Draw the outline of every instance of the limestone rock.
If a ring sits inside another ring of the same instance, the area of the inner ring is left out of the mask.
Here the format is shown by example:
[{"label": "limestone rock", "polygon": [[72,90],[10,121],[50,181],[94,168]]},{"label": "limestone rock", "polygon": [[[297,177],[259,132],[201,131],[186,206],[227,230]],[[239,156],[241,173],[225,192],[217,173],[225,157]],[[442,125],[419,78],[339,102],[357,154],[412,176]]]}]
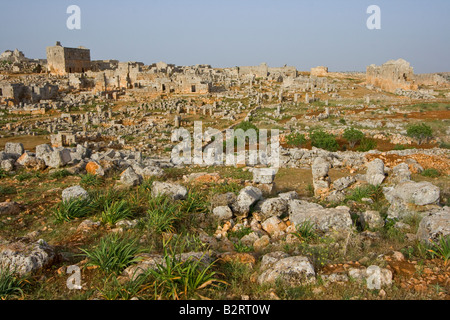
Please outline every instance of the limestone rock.
[{"label": "limestone rock", "polygon": [[279,217],[287,213],[288,206],[287,205],[287,201],[280,198],[270,198],[272,199],[267,199],[262,202],[261,209],[261,214],[263,218],[267,219],[273,216],[275,216]]},{"label": "limestone rock", "polygon": [[76,198],[81,199],[85,199],[89,198],[89,194],[88,193],[85,189],[78,185],[64,189],[62,192],[62,200],[63,202],[67,202],[71,200]]},{"label": "limestone rock", "polygon": [[166,195],[170,197],[174,200],[181,200],[185,199],[188,193],[187,189],[184,187],[180,185],[172,183],[155,181],[152,186],[152,192],[151,190],[152,196],[154,196],[155,197],[159,195]]},{"label": "limestone rock", "polygon": [[14,202],[1,202],[0,205],[0,216],[7,215],[9,216],[18,214],[19,212],[20,214],[20,206],[18,203]]},{"label": "limestone rock", "polygon": [[130,167],[121,173],[120,178],[120,183],[125,186],[129,187],[133,187],[141,184],[143,180],[141,176],[136,173],[133,169],[133,168]]},{"label": "limestone rock", "polygon": [[0,246],[0,267],[6,267],[21,275],[32,273],[50,265],[57,257],[54,248],[49,245],[43,240],[39,240],[38,242],[31,244],[26,244],[22,242],[16,242]]},{"label": "limestone rock", "polygon": [[232,218],[233,216],[232,210],[227,206],[221,206],[217,207],[214,207],[212,215],[214,220],[219,222],[228,220]]},{"label": "limestone rock", "polygon": [[262,284],[269,283],[274,284],[278,279],[290,285],[296,286],[297,285],[303,285],[315,282],[315,272],[313,266],[307,257],[299,256],[290,257],[282,258],[273,263],[272,266],[268,267],[258,278],[258,283]]},{"label": "limestone rock", "polygon": [[329,232],[335,230],[350,230],[352,226],[352,222],[349,208],[345,206],[341,206],[334,208],[324,208],[317,204],[299,200],[293,200],[289,202],[289,218],[291,223],[296,227],[308,221],[314,224],[315,228],[324,232]]},{"label": "limestone rock", "polygon": [[429,182],[424,181],[422,182],[407,181],[399,184],[394,187],[384,188],[383,191],[386,198],[391,205],[388,211],[388,216],[391,218],[400,218],[415,212],[425,211],[420,207],[431,205],[435,205],[439,202],[440,194],[440,189]]},{"label": "limestone rock", "polygon": [[374,185],[379,185],[384,181],[385,177],[384,166],[384,162],[380,159],[377,158],[367,164],[366,180],[369,184]]},{"label": "limestone rock", "polygon": [[235,214],[240,217],[247,217],[250,210],[250,207],[262,198],[262,191],[256,187],[248,186],[241,190],[238,196],[236,201]]},{"label": "limestone rock", "polygon": [[425,242],[432,243],[438,243],[441,236],[450,236],[450,207],[447,206],[435,212],[430,213],[421,220],[417,233],[417,238]]},{"label": "limestone rock", "polygon": [[5,145],[5,152],[8,154],[14,155],[16,158],[21,156],[24,152],[24,147],[22,143],[18,143],[8,142]]},{"label": "limestone rock", "polygon": [[360,221],[362,225],[372,229],[380,228],[384,226],[384,222],[379,212],[377,211],[369,210],[360,214]]}]

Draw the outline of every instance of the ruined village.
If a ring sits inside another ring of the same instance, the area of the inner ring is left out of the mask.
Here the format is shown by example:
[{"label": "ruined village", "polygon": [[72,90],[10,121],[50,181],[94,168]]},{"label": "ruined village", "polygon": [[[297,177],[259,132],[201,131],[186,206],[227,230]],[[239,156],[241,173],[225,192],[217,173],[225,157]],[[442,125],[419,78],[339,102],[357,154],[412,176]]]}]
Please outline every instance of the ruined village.
[{"label": "ruined village", "polygon": [[[5,51],[0,56],[0,265],[3,279],[15,279],[14,289],[0,293],[2,299],[209,299],[232,300],[349,299],[450,299],[450,191],[449,186],[450,126],[450,73],[416,74],[411,63],[397,57],[380,65],[367,66],[366,72],[330,72],[326,66],[312,66],[308,71],[289,66],[256,65],[219,68],[209,65],[180,66],[163,62],[149,64],[111,60],[91,60],[91,48],[69,48],[59,41],[46,47],[46,59],[31,59],[18,49]],[[279,131],[279,169],[263,176],[264,163],[233,165],[198,162],[174,163],[173,150],[180,141],[173,133],[184,128],[192,135],[195,123],[202,122],[201,148],[214,142],[207,130],[247,129]],[[80,278],[69,285],[73,270],[79,270]]]}]

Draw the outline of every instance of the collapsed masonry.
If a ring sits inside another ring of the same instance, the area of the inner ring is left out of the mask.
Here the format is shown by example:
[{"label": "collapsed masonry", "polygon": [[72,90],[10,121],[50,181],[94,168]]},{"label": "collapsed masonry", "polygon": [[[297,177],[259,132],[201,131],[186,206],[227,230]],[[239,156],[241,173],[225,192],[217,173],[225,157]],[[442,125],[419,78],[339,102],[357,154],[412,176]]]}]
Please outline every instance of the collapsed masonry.
[{"label": "collapsed masonry", "polygon": [[410,63],[402,59],[391,60],[380,66],[373,65],[367,66],[366,77],[366,81],[368,85],[372,85],[388,92],[395,93],[399,90],[404,90],[408,91],[413,90],[418,90],[420,86],[447,85],[449,84],[448,80],[441,74],[421,74],[415,75],[413,69],[410,65]]}]

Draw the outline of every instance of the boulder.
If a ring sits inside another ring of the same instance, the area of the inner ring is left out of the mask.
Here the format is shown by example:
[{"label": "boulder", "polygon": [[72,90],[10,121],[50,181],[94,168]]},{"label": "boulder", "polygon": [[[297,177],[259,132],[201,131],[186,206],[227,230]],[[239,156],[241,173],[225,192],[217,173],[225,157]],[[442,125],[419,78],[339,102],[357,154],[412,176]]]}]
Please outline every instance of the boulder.
[{"label": "boulder", "polygon": [[43,240],[40,240],[32,244],[27,244],[23,242],[15,242],[4,245],[0,245],[0,267],[5,267],[21,275],[29,274],[51,265],[57,257],[54,248],[49,245]]},{"label": "boulder", "polygon": [[51,156],[49,155],[53,152],[53,148],[49,145],[47,144],[44,144],[36,146],[36,158],[41,159],[45,161],[46,159],[47,158]]},{"label": "boulder", "polygon": [[361,225],[364,227],[367,227],[373,229],[380,228],[384,226],[384,221],[378,211],[371,210],[367,210],[369,211],[362,212],[359,217]]},{"label": "boulder", "polygon": [[352,176],[346,176],[348,177],[343,177],[333,182],[333,186],[335,190],[340,191],[341,191],[347,188],[356,182],[356,179]]},{"label": "boulder", "polygon": [[18,164],[25,167],[29,169],[37,170],[41,170],[45,169],[46,166],[44,160],[36,158],[32,153],[26,152],[23,155],[18,158],[17,163]]},{"label": "boulder", "polygon": [[220,222],[232,219],[233,215],[232,210],[227,206],[219,206],[214,208],[212,213],[212,217],[214,220],[215,221]]},{"label": "boulder", "polygon": [[14,202],[1,202],[0,205],[0,216],[6,215],[8,216],[15,215],[19,213],[20,213],[20,206],[18,203]]},{"label": "boulder", "polygon": [[379,185],[384,181],[385,177],[384,166],[384,162],[380,159],[377,158],[367,164],[366,179],[367,182],[372,185]]},{"label": "boulder", "polygon": [[2,160],[0,163],[0,168],[6,172],[10,172],[14,170],[14,165],[15,161],[12,159],[8,159],[6,160]]},{"label": "boulder", "polygon": [[78,185],[64,189],[62,192],[62,200],[63,202],[67,202],[73,199],[86,199],[90,198],[88,193],[85,189]]},{"label": "boulder", "polygon": [[275,216],[280,217],[286,213],[287,213],[288,208],[287,203],[287,201],[280,198],[270,198],[272,199],[267,199],[262,201],[261,208],[261,215],[263,219],[267,219],[273,216]]},{"label": "boulder", "polygon": [[422,182],[408,181],[398,184],[394,187],[383,188],[383,192],[386,198],[391,205],[388,211],[388,218],[401,218],[415,212],[427,211],[429,206],[438,204],[440,196],[440,189],[429,182],[424,181]]},{"label": "boulder", "polygon": [[324,193],[328,192],[330,185],[330,179],[328,173],[330,168],[330,164],[325,158],[321,157],[316,157],[312,164],[313,185],[314,187],[314,193],[317,197]]},{"label": "boulder", "polygon": [[345,206],[339,206],[335,208],[324,208],[317,204],[299,200],[292,200],[288,203],[289,207],[289,218],[291,223],[296,227],[308,221],[314,224],[315,228],[324,232],[328,232],[340,230],[350,230],[352,226],[352,221],[349,208]]},{"label": "boulder", "polygon": [[185,199],[188,193],[187,189],[183,186],[176,184],[167,182],[163,182],[155,181],[152,185],[152,189],[151,194],[155,197],[159,195],[166,195],[170,197],[174,200],[181,200]]},{"label": "boulder", "polygon": [[291,192],[287,192],[278,194],[278,197],[286,201],[297,199],[299,199],[299,196],[297,192],[295,191],[289,191]]},{"label": "boulder", "polygon": [[236,201],[237,199],[236,195],[232,192],[227,192],[229,193],[221,194],[214,194],[211,199],[210,203],[211,203],[212,210],[213,209],[220,206],[227,206],[231,207]]},{"label": "boulder", "polygon": [[287,226],[284,222],[277,217],[273,216],[262,222],[261,226],[263,230],[267,232],[270,236],[274,236],[276,234],[280,234],[284,232],[286,230]]},{"label": "boulder", "polygon": [[101,165],[97,162],[95,161],[91,161],[87,163],[85,169],[88,174],[95,175],[103,176],[105,175],[105,171]]},{"label": "boulder", "polygon": [[50,153],[48,157],[46,157],[43,159],[46,165],[51,168],[60,168],[64,166],[71,161],[70,150],[66,149],[55,149]]},{"label": "boulder", "polygon": [[411,180],[411,172],[410,172],[408,164],[404,163],[401,163],[393,168],[392,173],[392,182],[399,183],[405,182]]},{"label": "boulder", "polygon": [[236,216],[241,217],[247,217],[250,211],[250,207],[256,203],[256,202],[262,198],[262,191],[258,188],[251,186],[243,188],[240,192],[238,196],[234,207]]},{"label": "boulder", "polygon": [[433,212],[431,212],[421,220],[417,233],[417,238],[421,240],[430,244],[433,243],[439,243],[439,238],[442,236],[450,236],[450,207],[447,206],[445,207]]},{"label": "boulder", "polygon": [[273,183],[275,176],[276,172],[274,169],[266,168],[257,168],[253,169],[253,183],[269,184]]},{"label": "boulder", "polygon": [[366,268],[349,268],[348,275],[353,279],[366,282],[370,289],[379,289],[385,286],[389,286],[392,284],[393,274],[389,269],[383,268],[373,265]]},{"label": "boulder", "polygon": [[138,175],[133,169],[133,168],[130,167],[121,173],[120,178],[120,183],[125,186],[130,187],[139,186],[142,182],[142,176]]},{"label": "boulder", "polygon": [[5,145],[5,153],[13,155],[17,158],[21,156],[24,152],[24,147],[22,143],[18,143],[8,142]]},{"label": "boulder", "polygon": [[278,258],[271,256],[271,263],[263,265],[262,268],[265,269],[258,278],[259,285],[268,283],[273,284],[278,280],[279,280],[286,284],[294,286],[305,285],[316,281],[315,277],[316,275],[313,266],[307,257],[301,256],[283,257]]}]

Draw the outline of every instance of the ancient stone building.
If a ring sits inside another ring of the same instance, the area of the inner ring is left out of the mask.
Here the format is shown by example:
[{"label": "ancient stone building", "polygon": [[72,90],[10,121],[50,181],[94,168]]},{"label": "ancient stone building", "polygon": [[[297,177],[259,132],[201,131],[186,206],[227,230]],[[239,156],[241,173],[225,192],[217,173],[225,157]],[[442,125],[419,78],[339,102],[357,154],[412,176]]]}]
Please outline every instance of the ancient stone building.
[{"label": "ancient stone building", "polygon": [[51,143],[52,147],[62,147],[74,145],[77,143],[77,139],[74,133],[69,131],[65,132],[60,132],[56,134],[54,134],[50,136],[51,140]]},{"label": "ancient stone building", "polygon": [[57,98],[59,89],[57,85],[52,85],[47,83],[40,85],[35,84],[25,85],[22,83],[0,83],[0,103],[6,103],[16,105],[22,102],[25,103],[35,103],[41,100],[49,100]]},{"label": "ancient stone building", "polygon": [[322,77],[327,76],[328,72],[328,67],[321,66],[317,66],[319,67],[311,68],[311,76]]},{"label": "ancient stone building", "polygon": [[51,73],[59,75],[64,75],[68,73],[83,73],[91,69],[90,50],[83,47],[75,48],[68,48],[61,46],[60,42],[57,42],[55,46],[51,47],[47,47],[47,57],[48,69]]},{"label": "ancient stone building", "polygon": [[375,86],[389,92],[394,92],[398,89],[409,90],[417,90],[418,88],[414,81],[414,74],[413,69],[408,62],[402,59],[390,60],[381,66],[371,65],[367,67],[366,76],[366,80],[367,84]]}]

